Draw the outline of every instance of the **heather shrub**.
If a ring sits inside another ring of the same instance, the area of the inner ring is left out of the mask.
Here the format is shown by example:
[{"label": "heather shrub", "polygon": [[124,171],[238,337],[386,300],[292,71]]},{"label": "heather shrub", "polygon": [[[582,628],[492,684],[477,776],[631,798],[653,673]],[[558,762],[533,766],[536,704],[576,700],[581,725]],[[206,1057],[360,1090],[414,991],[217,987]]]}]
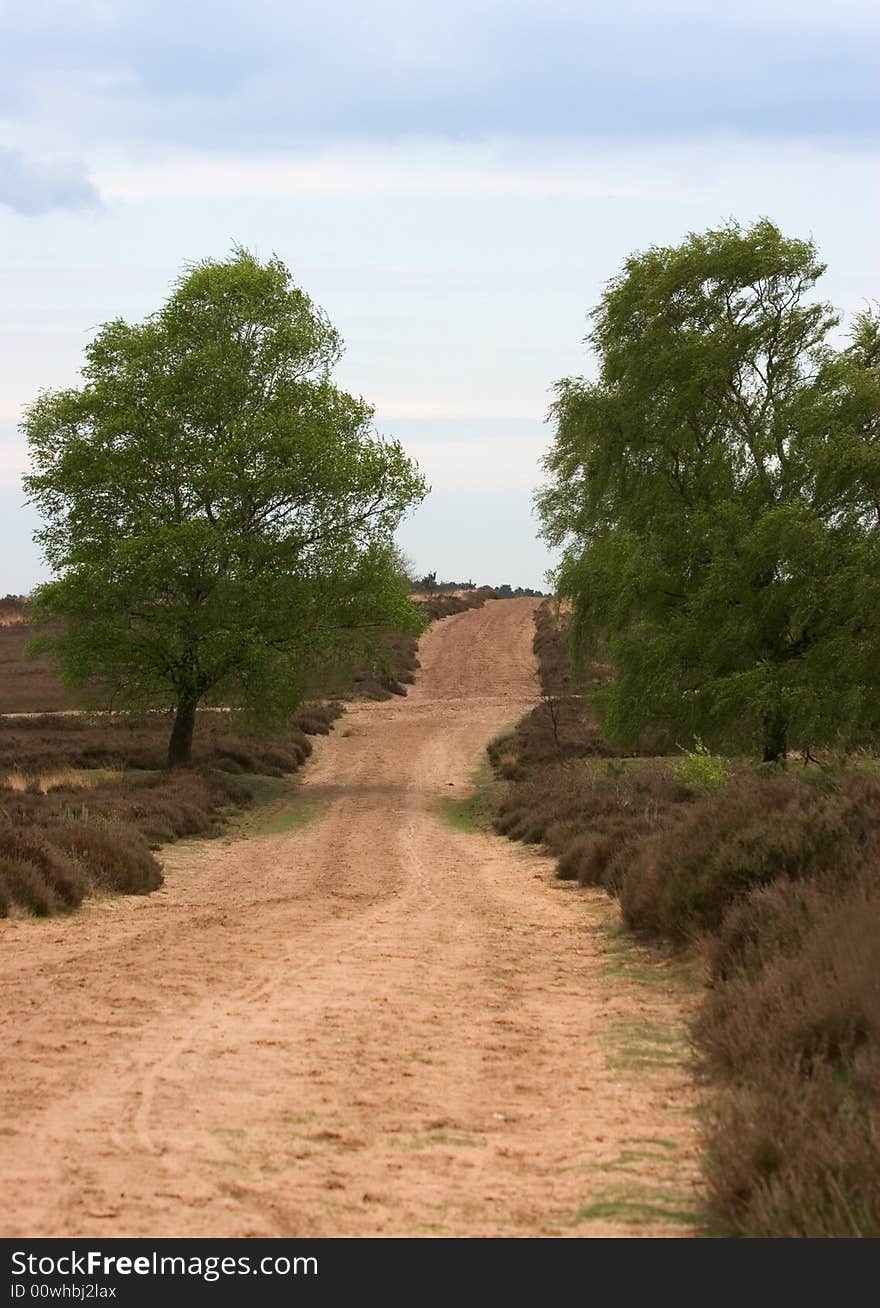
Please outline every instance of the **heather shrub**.
[{"label": "heather shrub", "polygon": [[[93,716],[42,716],[5,721],[0,741],[0,778],[16,769],[31,774],[64,768],[115,768],[156,771],[164,769],[168,727],[166,715],[158,714]],[[269,775],[296,770],[312,750],[307,735],[325,731],[339,709],[311,705],[300,712],[285,732],[268,736],[254,735],[239,715],[206,711],[200,714],[192,763],[195,768],[212,768],[234,772],[253,772]]]},{"label": "heather shrub", "polygon": [[13,905],[42,916],[62,908],[76,908],[90,891],[97,889],[130,895],[145,895],[162,884],[161,870],[140,832],[126,825],[98,820],[60,820],[34,808],[35,820],[5,821],[0,826],[0,916],[6,916]]},{"label": "heather shrub", "polygon": [[771,1080],[739,1082],[716,1089],[708,1107],[704,1136],[707,1220],[718,1234],[750,1238],[843,1238],[880,1236],[880,1142],[876,1088],[880,1080],[880,1061],[874,1053],[861,1056],[843,1075],[839,1066],[815,1061],[808,1077],[797,1067],[777,1067]]},{"label": "heather shrub", "polygon": [[33,634],[24,609],[20,607],[18,612],[7,610],[5,615],[0,615],[0,712],[5,713],[56,711],[76,707],[76,698],[62,687],[49,658],[26,659],[24,651]]},{"label": "heather shrub", "polygon": [[40,716],[5,721],[0,741],[0,786],[3,792],[0,851],[6,856],[0,887],[0,914],[15,907],[42,914],[77,905],[90,890],[146,894],[161,884],[161,869],[149,850],[180,838],[218,835],[228,814],[252,802],[252,789],[234,779],[249,774],[280,776],[297,770],[312,751],[308,734],[325,734],[342,709],[337,703],[305,705],[283,733],[267,736],[251,734],[241,713],[201,712],[192,769],[169,775],[164,769],[168,723],[162,714]]},{"label": "heather shrub", "polygon": [[797,881],[780,879],[754,889],[733,903],[725,913],[717,930],[705,938],[707,962],[713,985],[718,985],[736,976],[757,976],[768,961],[795,953],[799,949],[828,896],[840,893],[832,879]]},{"label": "heather shrub", "polygon": [[[302,732],[309,735],[328,735],[331,729],[331,722],[326,716],[316,713],[303,713],[298,716],[297,725]],[[307,741],[302,742],[307,745]]]},{"label": "heather shrub", "polygon": [[450,594],[441,594],[416,601],[430,620],[434,621],[463,612],[474,605],[468,604],[463,597]]},{"label": "heather shrub", "polygon": [[583,884],[612,886],[608,878],[610,868],[627,848],[667,824],[678,806],[691,802],[692,793],[677,780],[662,760],[632,760],[625,766],[612,761],[589,764],[574,762],[529,770],[524,779],[511,786],[499,805],[494,825],[501,834],[530,843],[542,843],[559,859],[558,874],[565,879],[577,879]]},{"label": "heather shrub", "polygon": [[539,677],[542,690],[545,694],[564,696],[571,693],[573,688],[568,642],[568,620],[551,601],[544,601],[535,612],[535,634],[533,647],[538,659]]},{"label": "heather shrub", "polygon": [[652,834],[663,821],[658,810],[655,814],[641,813],[608,814],[595,831],[574,838],[563,852],[558,868],[558,875],[578,880],[581,885],[600,885],[613,892],[614,888],[609,869],[628,847]]},{"label": "heather shrub", "polygon": [[612,870],[625,921],[631,928],[680,940],[692,933],[718,929],[727,908],[753,888],[780,878],[801,879],[820,875],[828,868],[857,866],[876,848],[880,821],[880,781],[864,774],[851,774],[836,789],[820,790],[790,775],[767,777],[743,775],[733,779],[726,787],[695,802],[684,819],[624,852]]},{"label": "heather shrub", "polygon": [[737,905],[738,923],[726,919],[722,931],[729,943],[722,955],[723,976],[710,991],[695,1023],[694,1036],[707,1072],[723,1087],[714,1099],[705,1130],[709,1208],[714,1222],[725,1231],[743,1236],[804,1237],[880,1236],[880,868],[876,863],[843,886],[778,885],[752,894],[754,915],[747,919]]},{"label": "heather shrub", "polygon": [[[880,1051],[880,868],[836,892],[794,898],[792,927],[780,950],[773,948],[781,933],[779,908],[769,920],[769,939],[765,944],[758,935],[752,946],[762,950],[764,966],[757,967],[754,956],[740,969],[729,968],[723,985],[712,988],[695,1029],[704,1054],[716,1068],[729,1072],[745,1065],[755,1070],[760,1063],[800,1065],[808,1070],[816,1059],[843,1064],[850,1062],[861,1047],[874,1046]],[[773,1041],[767,1041],[767,1031],[773,1030]]]},{"label": "heather shrub", "polygon": [[150,851],[142,834],[129,825],[118,823],[73,821],[45,827],[45,837],[48,842],[76,859],[88,876],[91,888],[111,892],[130,894],[147,894],[163,883],[160,866]]},{"label": "heather shrub", "polygon": [[418,642],[416,638],[412,636],[399,634],[393,634],[385,637],[385,646],[389,668],[399,683],[410,684],[414,682],[416,672],[420,665],[417,654]]},{"label": "heather shrub", "polygon": [[227,814],[252,802],[249,789],[224,772],[214,771],[127,775],[121,780],[82,789],[24,790],[6,793],[0,823],[0,852],[3,871],[0,880],[0,900],[6,914],[13,905],[40,914],[77,906],[90,891],[147,894],[161,884],[161,871],[149,849],[183,837],[218,835]]},{"label": "heather shrub", "polygon": [[88,889],[88,879],[75,858],[51,844],[43,830],[29,830],[4,821],[0,827],[0,837],[7,899],[42,914],[59,907],[73,908],[79,905]]},{"label": "heather shrub", "polygon": [[76,861],[54,846],[47,838],[43,830],[31,831],[6,824],[0,834],[0,841],[5,857],[12,862],[20,862],[35,867],[57,901],[66,907],[77,907],[88,890],[87,878]]},{"label": "heather shrub", "polygon": [[0,917],[6,917],[14,906],[22,908],[38,916],[45,916],[63,907],[62,901],[57,897],[41,872],[34,864],[20,859],[13,859],[0,855]]},{"label": "heather shrub", "polygon": [[[586,880],[587,869],[592,866],[593,849],[598,837],[588,834],[578,834],[576,829],[568,828],[561,828],[566,831],[566,835],[557,841],[561,851],[557,863],[557,877],[562,880]],[[556,831],[561,830],[557,824]]]},{"label": "heather shrub", "polygon": [[464,594],[457,595],[443,592],[435,593],[415,601],[431,621],[438,620],[464,612],[469,609],[481,607],[486,601],[497,597],[497,592],[491,587],[480,587],[466,590]]},{"label": "heather shrub", "polygon": [[513,731],[503,734],[490,743],[487,752],[494,770],[502,779],[519,781],[527,777],[532,769],[578,759],[614,757],[615,751],[602,740],[594,724],[585,719],[578,700],[549,701],[545,699],[527,714]]}]

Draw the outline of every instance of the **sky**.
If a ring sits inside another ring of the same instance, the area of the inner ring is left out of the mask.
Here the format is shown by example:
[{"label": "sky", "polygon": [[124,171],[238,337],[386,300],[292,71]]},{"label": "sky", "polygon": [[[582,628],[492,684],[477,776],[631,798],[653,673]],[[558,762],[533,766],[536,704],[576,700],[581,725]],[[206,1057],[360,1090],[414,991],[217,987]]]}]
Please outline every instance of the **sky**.
[{"label": "sky", "polygon": [[25,592],[47,575],[31,537],[37,523],[19,485],[27,454],[18,427],[23,407],[41,390],[76,384],[84,344],[101,323],[120,316],[137,321],[159,307],[184,264],[244,244],[264,257],[276,252],[342,333],[347,349],[336,380],[375,404],[377,430],[401,440],[428,477],[433,492],[401,529],[400,543],[418,571],[483,583],[542,586],[553,559],[538,537],[531,501],[553,429],[545,422],[555,380],[592,369],[584,341],[589,311],[628,253],[724,222],[770,216],[789,235],[813,236],[829,266],[820,288],[848,319],[880,294],[880,8],[860,0],[738,0],[737,5],[694,0],[309,0],[149,0],[0,0],[0,592]]}]

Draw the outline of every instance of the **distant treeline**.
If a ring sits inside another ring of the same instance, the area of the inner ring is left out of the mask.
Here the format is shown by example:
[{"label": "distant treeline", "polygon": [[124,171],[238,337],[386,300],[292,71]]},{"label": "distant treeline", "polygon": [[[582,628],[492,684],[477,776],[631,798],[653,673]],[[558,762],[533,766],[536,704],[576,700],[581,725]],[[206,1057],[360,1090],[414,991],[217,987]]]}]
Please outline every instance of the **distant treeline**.
[{"label": "distant treeline", "polygon": [[506,583],[494,587],[479,586],[471,579],[464,581],[438,581],[436,572],[432,572],[413,580],[412,589],[416,592],[450,592],[458,590],[493,590],[495,598],[516,598],[523,597],[546,598],[546,593],[532,588],[524,587],[513,587]]}]

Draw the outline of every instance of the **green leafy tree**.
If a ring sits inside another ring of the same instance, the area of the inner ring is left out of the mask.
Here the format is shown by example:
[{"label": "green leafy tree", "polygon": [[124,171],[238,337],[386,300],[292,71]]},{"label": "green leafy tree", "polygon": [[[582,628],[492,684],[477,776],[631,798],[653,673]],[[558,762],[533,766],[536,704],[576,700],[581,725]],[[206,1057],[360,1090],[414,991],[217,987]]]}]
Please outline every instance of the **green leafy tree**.
[{"label": "green leafy tree", "polygon": [[340,336],[276,258],[264,263],[238,248],[227,262],[204,261],[182,274],[164,308],[137,326],[118,320],[103,326],[87,349],[81,387],[39,396],[24,419],[34,468],[25,485],[46,522],[37,536],[57,578],[37,590],[34,608],[52,623],[37,645],[53,649],[69,685],[91,685],[120,706],[173,708],[168,765],[189,763],[197,706],[210,703],[245,707],[268,724],[288,716],[320,671],[376,650],[383,631],[421,628],[392,539],[401,517],[425,495],[425,483],[400,446],[373,433],[370,406],[333,385],[331,373],[341,354]]},{"label": "green leafy tree", "polygon": [[880,516],[880,378],[877,316],[869,311],[859,317],[850,345],[836,350],[828,338],[839,319],[812,291],[824,269],[811,242],[787,239],[766,219],[745,230],[736,223],[630,257],[592,315],[590,341],[599,359],[597,379],[571,378],[557,384],[555,442],[545,464],[550,479],[537,498],[546,539],[563,550],[557,588],[573,602],[573,640],[580,657],[600,651],[613,662],[616,677],[597,697],[606,730],[623,743],[682,739],[682,733],[738,748],[758,745],[765,760],[782,761],[788,748],[840,742],[877,727],[880,711],[878,520]]}]

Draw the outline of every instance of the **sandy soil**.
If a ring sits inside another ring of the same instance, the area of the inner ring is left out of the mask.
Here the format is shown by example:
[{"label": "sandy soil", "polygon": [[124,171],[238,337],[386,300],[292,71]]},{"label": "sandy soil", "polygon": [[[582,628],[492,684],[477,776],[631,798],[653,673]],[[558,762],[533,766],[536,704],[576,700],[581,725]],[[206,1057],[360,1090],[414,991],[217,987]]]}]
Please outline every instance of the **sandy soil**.
[{"label": "sandy soil", "polygon": [[501,838],[451,830],[442,817],[442,798],[463,794],[486,740],[535,702],[532,600],[494,602],[436,624],[422,641],[422,672],[407,699],[353,707],[307,767],[303,787],[318,809],[309,825],[280,834],[176,846],[165,853],[166,886],[154,896],[94,902],[67,920],[0,922],[2,1105],[0,1234],[7,1236],[687,1236],[693,1207],[694,1119],[680,1031],[689,996],[675,974],[619,939],[607,901],[553,881],[550,862]]}]

